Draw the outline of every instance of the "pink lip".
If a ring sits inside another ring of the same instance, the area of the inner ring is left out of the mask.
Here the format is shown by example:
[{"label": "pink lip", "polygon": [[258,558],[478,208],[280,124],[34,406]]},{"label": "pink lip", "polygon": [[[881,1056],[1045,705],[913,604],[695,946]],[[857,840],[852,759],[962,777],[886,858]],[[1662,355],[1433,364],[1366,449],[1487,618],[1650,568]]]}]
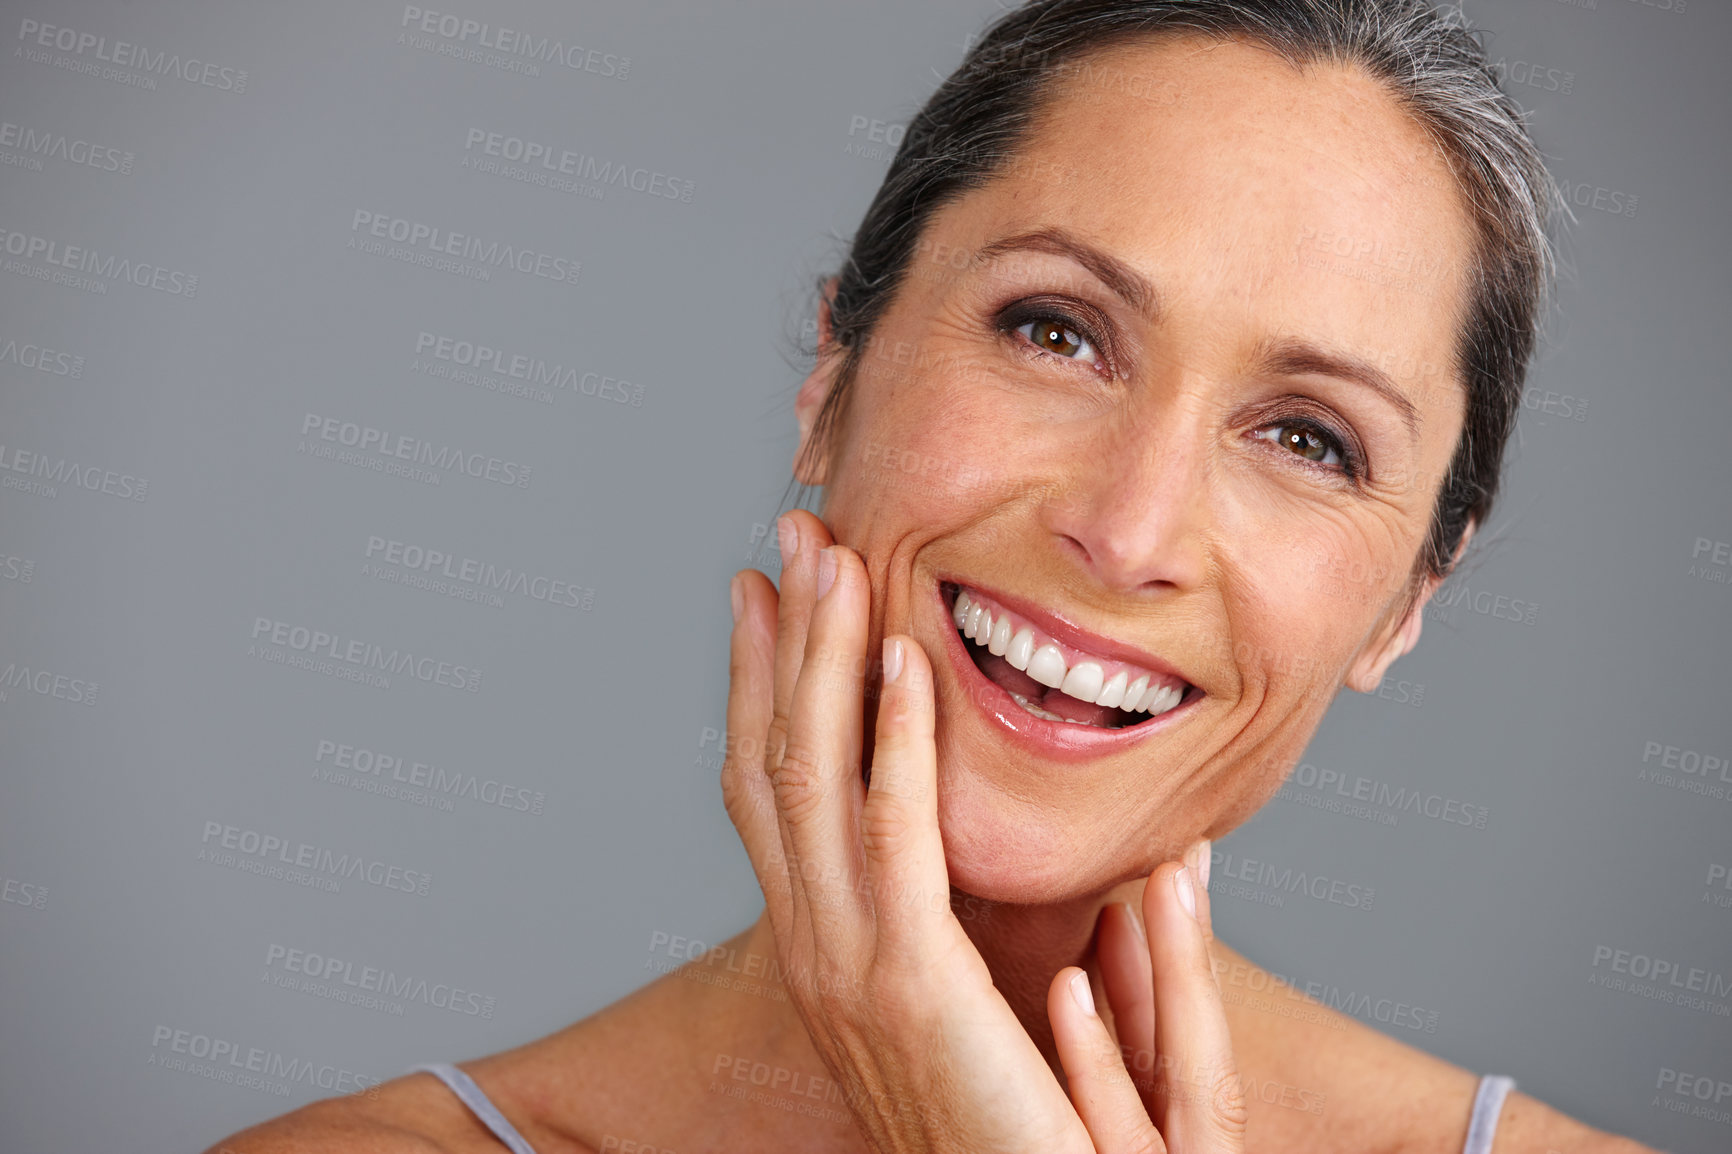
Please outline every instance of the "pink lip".
[{"label": "pink lip", "polygon": [[1027,712],[1004,689],[988,679],[974,663],[946,605],[942,585],[946,582],[977,588],[1015,612],[1038,621],[1066,644],[1183,677],[1168,664],[1151,660],[1147,655],[1098,637],[1013,598],[1004,598],[995,590],[940,577],[932,600],[948,657],[966,696],[999,726],[1037,755],[1063,762],[1079,762],[1127,748],[1148,737],[1172,727],[1175,718],[1187,713],[1203,695],[1193,687],[1179,705],[1152,720],[1117,729],[1050,721]]},{"label": "pink lip", "polygon": [[976,589],[1011,612],[1027,619],[1057,641],[1087,654],[1136,666],[1155,674],[1165,674],[1193,685],[1183,672],[1154,655],[1090,631],[1042,607],[991,588],[949,577],[939,577],[940,588],[945,583]]}]

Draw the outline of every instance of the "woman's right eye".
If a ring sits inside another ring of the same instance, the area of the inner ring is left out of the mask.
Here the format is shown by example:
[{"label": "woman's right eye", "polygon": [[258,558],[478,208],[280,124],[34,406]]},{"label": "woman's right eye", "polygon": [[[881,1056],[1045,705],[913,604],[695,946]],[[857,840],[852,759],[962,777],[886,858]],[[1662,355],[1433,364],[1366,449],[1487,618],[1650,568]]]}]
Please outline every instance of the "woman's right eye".
[{"label": "woman's right eye", "polygon": [[1062,358],[1094,362],[1100,355],[1087,336],[1054,318],[1043,318],[1022,324],[1014,329],[1037,348]]}]

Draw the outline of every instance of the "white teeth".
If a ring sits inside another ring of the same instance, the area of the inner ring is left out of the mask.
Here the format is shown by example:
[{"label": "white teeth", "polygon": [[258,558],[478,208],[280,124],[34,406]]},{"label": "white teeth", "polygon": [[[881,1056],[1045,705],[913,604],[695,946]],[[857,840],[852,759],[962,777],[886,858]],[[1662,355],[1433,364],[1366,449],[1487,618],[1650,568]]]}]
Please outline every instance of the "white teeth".
[{"label": "white teeth", "polygon": [[1028,699],[1019,694],[1011,693],[1012,698],[1026,710],[1035,715],[1051,721],[1061,721],[1070,720],[1032,704]]},{"label": "white teeth", "polygon": [[1061,651],[1054,645],[1048,644],[1040,647],[1030,659],[1026,672],[1033,679],[1042,684],[1055,688],[1061,686],[1066,674],[1066,666]]},{"label": "white teeth", "polygon": [[1107,707],[1119,707],[1124,700],[1126,688],[1127,675],[1124,670],[1120,670],[1106,684],[1095,699],[1095,704]]},{"label": "white teeth", "polygon": [[1079,663],[1064,674],[1059,688],[1061,692],[1082,702],[1093,703],[1101,691],[1105,674],[1099,664],[1084,661]]},{"label": "white teeth", "polygon": [[[984,647],[1036,681],[1080,701],[1157,716],[1177,706],[1184,696],[1184,688],[1167,684],[1143,674],[1127,684],[1128,671],[1122,669],[1106,680],[1103,667],[1095,661],[1082,661],[1068,670],[1062,651],[1053,643],[1037,646],[1032,628],[1024,627],[1014,632],[1008,615],[1001,614],[996,620],[987,606],[973,601],[966,592],[959,591],[952,613],[957,628],[972,642]],[[1012,694],[1028,711],[1051,720],[1071,721],[1031,704],[1027,699]]]}]

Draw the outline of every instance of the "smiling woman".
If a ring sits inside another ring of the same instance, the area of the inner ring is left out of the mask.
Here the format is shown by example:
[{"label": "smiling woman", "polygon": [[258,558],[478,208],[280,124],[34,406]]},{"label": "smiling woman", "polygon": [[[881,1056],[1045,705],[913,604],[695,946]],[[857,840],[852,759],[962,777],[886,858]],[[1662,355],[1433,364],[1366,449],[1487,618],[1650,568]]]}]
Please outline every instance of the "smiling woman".
[{"label": "smiling woman", "polygon": [[[783,517],[781,589],[751,569],[736,576],[724,798],[765,893],[765,915],[732,942],[575,1025],[517,1050],[388,1082],[375,1097],[318,1103],[228,1140],[216,1149],[594,1150],[652,1116],[663,1148],[873,1151],[1641,1151],[1526,1097],[1256,979],[1223,998],[1220,974],[1263,974],[1211,934],[1209,843],[1242,823],[1279,789],[1341,687],[1370,692],[1419,638],[1424,606],[1489,511],[1545,296],[1552,183],[1471,34],[1419,0],[1036,0],[1000,18],[913,121],[838,275],[822,286],[815,365],[798,392],[796,482],[823,488],[820,508]],[[743,957],[761,998],[702,973]],[[1333,574],[1379,575],[1347,598]],[[793,1106],[766,1111],[751,1098],[773,1090]]]}]

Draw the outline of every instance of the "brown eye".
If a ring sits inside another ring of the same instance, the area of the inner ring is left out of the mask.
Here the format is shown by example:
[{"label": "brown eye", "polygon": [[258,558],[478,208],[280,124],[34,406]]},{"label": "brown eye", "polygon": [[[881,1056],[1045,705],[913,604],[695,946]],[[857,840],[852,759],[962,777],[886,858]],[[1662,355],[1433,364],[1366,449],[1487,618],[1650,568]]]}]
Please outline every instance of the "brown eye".
[{"label": "brown eye", "polygon": [[1062,357],[1076,357],[1077,350],[1083,347],[1083,338],[1060,324],[1031,324],[1031,340],[1047,352],[1056,353]]},{"label": "brown eye", "polygon": [[1343,464],[1338,441],[1328,433],[1309,425],[1297,423],[1279,423],[1265,428],[1258,435],[1308,460],[1322,465],[1338,467]]},{"label": "brown eye", "polygon": [[1020,325],[1017,330],[1036,347],[1065,359],[1094,360],[1097,352],[1087,338],[1065,325],[1049,320],[1037,320]]}]

